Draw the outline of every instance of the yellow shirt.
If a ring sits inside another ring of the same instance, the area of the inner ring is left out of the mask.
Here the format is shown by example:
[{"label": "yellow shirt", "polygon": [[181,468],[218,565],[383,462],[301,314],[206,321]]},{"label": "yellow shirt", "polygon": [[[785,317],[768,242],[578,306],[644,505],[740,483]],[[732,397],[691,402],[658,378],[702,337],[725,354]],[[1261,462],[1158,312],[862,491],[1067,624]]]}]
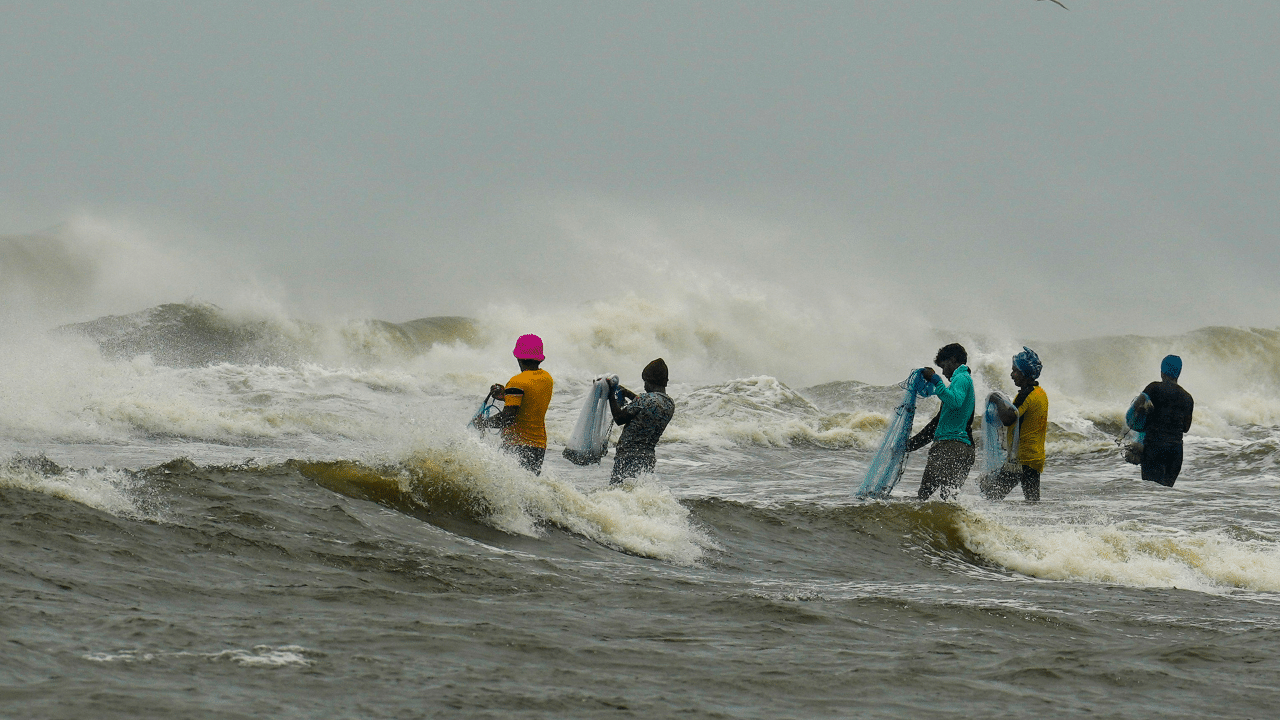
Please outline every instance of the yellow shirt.
[{"label": "yellow shirt", "polygon": [[[1017,409],[1019,416],[1016,427],[1018,431],[1018,463],[1032,468],[1038,472],[1043,472],[1045,461],[1045,445],[1047,430],[1048,404],[1047,393],[1037,385]],[[1009,426],[1008,431],[1008,442],[1013,443],[1015,426]]]},{"label": "yellow shirt", "polygon": [[553,391],[554,380],[545,370],[531,370],[526,370],[511,378],[507,383],[504,397],[505,407],[518,407],[515,424],[503,429],[503,443],[510,445],[518,445],[545,448],[547,444],[545,417]]}]

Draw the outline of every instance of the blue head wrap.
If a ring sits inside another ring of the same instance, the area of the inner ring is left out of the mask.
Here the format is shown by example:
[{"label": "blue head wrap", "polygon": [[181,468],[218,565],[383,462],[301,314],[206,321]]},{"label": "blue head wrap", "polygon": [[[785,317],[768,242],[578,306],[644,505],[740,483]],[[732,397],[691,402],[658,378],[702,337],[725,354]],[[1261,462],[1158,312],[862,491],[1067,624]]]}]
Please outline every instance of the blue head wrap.
[{"label": "blue head wrap", "polygon": [[1033,380],[1037,379],[1042,371],[1042,364],[1036,352],[1025,346],[1022,351],[1013,357],[1013,365],[1017,369],[1025,376]]},{"label": "blue head wrap", "polygon": [[1180,376],[1183,364],[1182,360],[1179,356],[1170,354],[1162,360],[1160,369],[1161,375],[1168,375],[1176,379]]}]

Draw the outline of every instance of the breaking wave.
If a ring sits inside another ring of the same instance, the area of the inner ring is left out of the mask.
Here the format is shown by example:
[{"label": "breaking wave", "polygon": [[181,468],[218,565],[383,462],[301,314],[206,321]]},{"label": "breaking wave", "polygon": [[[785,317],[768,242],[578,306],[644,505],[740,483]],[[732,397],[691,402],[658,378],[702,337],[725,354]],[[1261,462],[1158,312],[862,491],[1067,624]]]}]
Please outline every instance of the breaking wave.
[{"label": "breaking wave", "polygon": [[[60,326],[53,335],[29,334],[0,346],[0,431],[21,441],[52,438],[65,442],[117,442],[136,437],[170,437],[231,444],[304,438],[407,441],[409,425],[449,428],[465,422],[469,405],[491,384],[515,373],[509,345],[521,331],[542,334],[558,390],[548,417],[549,438],[562,444],[572,426],[581,396],[594,375],[616,372],[631,387],[639,386],[639,369],[656,356],[667,358],[678,412],[663,441],[708,446],[816,447],[867,451],[877,442],[898,395],[892,383],[930,360],[937,345],[954,339],[967,344],[977,392],[1012,391],[1008,359],[1025,341],[930,331],[867,341],[865,327],[848,338],[834,337],[819,313],[754,294],[693,287],[685,294],[656,300],[630,296],[541,312],[493,306],[476,317],[427,317],[400,323],[373,319],[314,322],[283,318],[273,310],[230,310],[194,300]],[[1250,438],[1251,429],[1280,427],[1280,330],[1213,327],[1164,338],[1128,336],[1033,344],[1045,364],[1041,382],[1050,397],[1049,454],[1063,456],[1113,451],[1127,402],[1156,376],[1160,358],[1173,351],[1185,359],[1182,381],[1197,399],[1192,436],[1233,440]],[[924,401],[916,421],[923,425],[936,410],[936,401]],[[804,383],[840,372],[845,377],[809,387]]]}]

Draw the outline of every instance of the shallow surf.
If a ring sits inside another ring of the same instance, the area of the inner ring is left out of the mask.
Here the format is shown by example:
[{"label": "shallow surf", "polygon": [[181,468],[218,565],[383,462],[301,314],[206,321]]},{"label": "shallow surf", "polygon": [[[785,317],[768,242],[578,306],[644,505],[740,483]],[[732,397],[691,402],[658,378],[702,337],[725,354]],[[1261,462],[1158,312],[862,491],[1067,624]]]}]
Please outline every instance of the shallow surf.
[{"label": "shallow surf", "polygon": [[[1042,504],[983,501],[970,481],[957,503],[914,502],[923,458],[913,457],[892,499],[861,503],[852,497],[894,402],[896,388],[851,378],[811,386],[760,373],[723,376],[688,353],[690,372],[671,388],[679,406],[653,474],[619,489],[608,485],[608,464],[579,467],[550,452],[541,478],[522,471],[488,439],[463,427],[488,382],[510,373],[498,334],[479,320],[463,335],[437,338],[408,352],[400,341],[304,352],[280,362],[212,357],[200,363],[100,350],[95,338],[67,330],[6,345],[0,392],[0,558],[10,650],[1,666],[5,712],[26,717],[342,717],[471,716],[913,717],[1006,714],[1263,717],[1277,701],[1280,624],[1280,517],[1275,386],[1261,367],[1276,361],[1271,333],[1210,328],[1180,338],[1089,341],[1044,349],[1052,421]],[[1130,386],[1146,376],[1121,367],[1080,384],[1070,368],[1118,342],[1137,360],[1161,346],[1182,348],[1198,407],[1183,474],[1173,490],[1145,483],[1120,459],[1114,437]],[[642,366],[650,347],[596,347],[562,359],[548,425],[553,449],[564,442],[594,373]],[[981,391],[1003,387],[1001,349],[976,348],[973,366]],[[153,341],[181,345],[194,336],[147,325]]]}]

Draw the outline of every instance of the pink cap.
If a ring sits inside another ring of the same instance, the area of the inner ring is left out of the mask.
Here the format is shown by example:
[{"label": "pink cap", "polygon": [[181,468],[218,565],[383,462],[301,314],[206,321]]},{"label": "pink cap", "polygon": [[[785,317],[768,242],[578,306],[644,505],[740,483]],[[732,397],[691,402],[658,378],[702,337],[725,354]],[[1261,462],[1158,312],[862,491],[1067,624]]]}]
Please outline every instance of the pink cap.
[{"label": "pink cap", "polygon": [[545,358],[543,351],[543,344],[542,340],[539,336],[531,334],[527,334],[519,337],[516,343],[513,354],[516,359],[525,360],[532,360],[543,361]]}]

